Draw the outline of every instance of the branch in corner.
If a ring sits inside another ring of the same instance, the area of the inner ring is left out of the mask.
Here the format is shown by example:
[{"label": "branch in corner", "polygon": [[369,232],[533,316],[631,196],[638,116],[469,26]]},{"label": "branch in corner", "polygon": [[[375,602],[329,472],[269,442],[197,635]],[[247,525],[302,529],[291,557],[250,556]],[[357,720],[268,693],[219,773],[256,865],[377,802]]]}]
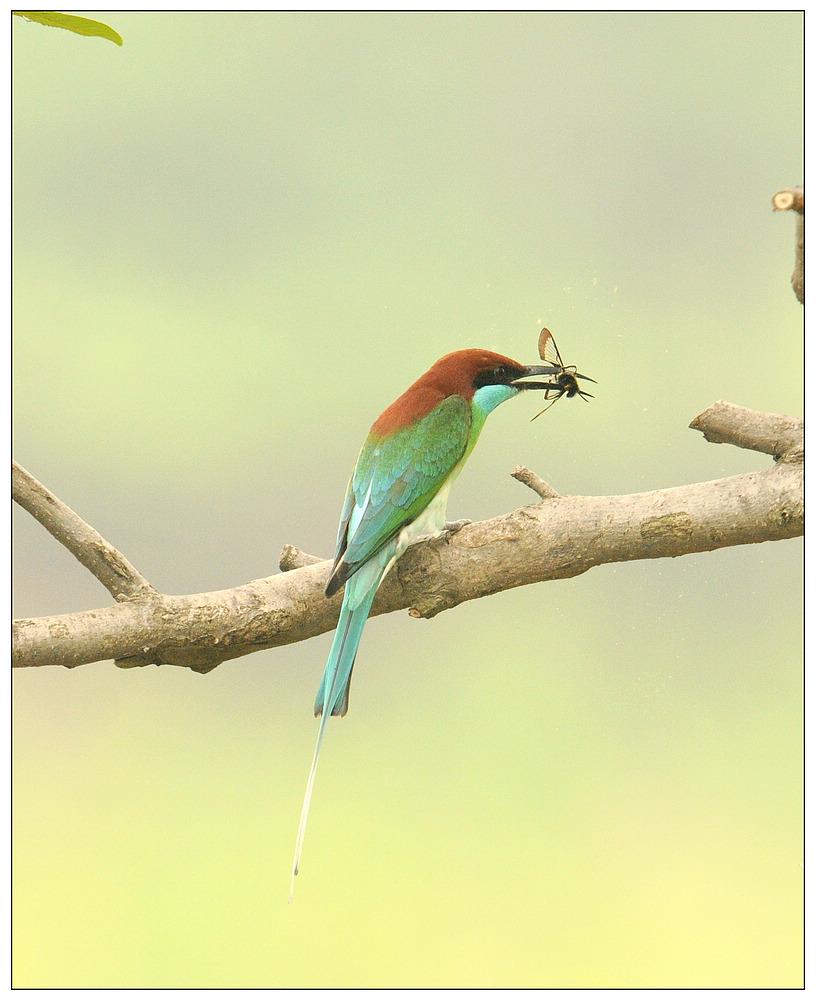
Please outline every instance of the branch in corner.
[{"label": "branch in corner", "polygon": [[793,272],[791,278],[791,284],[798,301],[803,305],[805,288],[804,275],[804,188],[800,186],[795,188],[782,190],[776,193],[773,198],[774,209],[780,211],[794,211],[796,218],[795,253],[795,260]]}]

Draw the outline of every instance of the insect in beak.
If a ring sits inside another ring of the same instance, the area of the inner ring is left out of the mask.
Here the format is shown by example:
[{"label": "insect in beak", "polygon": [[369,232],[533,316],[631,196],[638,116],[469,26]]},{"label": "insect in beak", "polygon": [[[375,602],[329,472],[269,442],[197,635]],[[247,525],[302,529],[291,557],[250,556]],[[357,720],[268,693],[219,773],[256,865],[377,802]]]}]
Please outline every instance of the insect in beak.
[{"label": "insect in beak", "polygon": [[594,396],[581,388],[577,379],[583,379],[595,383],[594,379],[577,372],[576,366],[565,366],[552,334],[547,328],[542,328],[539,339],[539,352],[540,358],[556,370],[553,385],[545,390],[544,398],[550,401],[547,406],[532,418],[532,421],[545,412],[565,394],[569,399],[577,395],[586,401]]}]

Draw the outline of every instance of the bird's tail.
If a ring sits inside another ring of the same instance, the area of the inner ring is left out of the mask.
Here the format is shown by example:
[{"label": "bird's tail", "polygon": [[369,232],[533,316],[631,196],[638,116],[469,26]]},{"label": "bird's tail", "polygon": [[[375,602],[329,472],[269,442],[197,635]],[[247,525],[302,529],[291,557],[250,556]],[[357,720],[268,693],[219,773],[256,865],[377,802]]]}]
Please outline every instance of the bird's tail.
[{"label": "bird's tail", "polygon": [[365,595],[360,603],[351,609],[348,591],[344,600],[336,631],[314,707],[316,715],[321,714],[316,744],[308,779],[300,820],[296,844],[289,901],[293,898],[295,877],[298,873],[307,820],[317,766],[328,719],[332,715],[345,715],[348,704],[348,694],[352,670],[361,636],[376,590],[376,585]]},{"label": "bird's tail", "polygon": [[355,600],[356,595],[351,589],[353,584],[349,583],[339,618],[334,638],[314,705],[314,715],[345,715],[348,708],[348,696],[351,676],[359,644],[378,585],[379,581],[362,595],[362,600]]}]

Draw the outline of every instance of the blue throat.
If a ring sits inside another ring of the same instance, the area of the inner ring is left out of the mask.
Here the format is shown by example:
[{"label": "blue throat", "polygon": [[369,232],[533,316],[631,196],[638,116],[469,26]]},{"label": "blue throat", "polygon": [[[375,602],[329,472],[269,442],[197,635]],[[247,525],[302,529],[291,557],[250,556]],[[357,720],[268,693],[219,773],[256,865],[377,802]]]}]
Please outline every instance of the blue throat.
[{"label": "blue throat", "polygon": [[496,384],[484,386],[475,391],[473,398],[473,404],[485,417],[500,404],[518,394],[520,388],[516,386]]}]

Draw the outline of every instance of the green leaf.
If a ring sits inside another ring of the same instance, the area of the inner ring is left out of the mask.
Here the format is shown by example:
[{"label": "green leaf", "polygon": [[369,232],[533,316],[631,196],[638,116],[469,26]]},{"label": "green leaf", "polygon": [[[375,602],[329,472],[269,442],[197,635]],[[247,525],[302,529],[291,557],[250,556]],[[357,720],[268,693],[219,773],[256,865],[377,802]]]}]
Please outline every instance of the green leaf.
[{"label": "green leaf", "polygon": [[107,25],[101,22],[78,16],[49,11],[11,11],[16,15],[21,16],[27,20],[71,31],[80,35],[100,37],[107,39],[121,46],[123,42],[121,36],[114,30]]}]

